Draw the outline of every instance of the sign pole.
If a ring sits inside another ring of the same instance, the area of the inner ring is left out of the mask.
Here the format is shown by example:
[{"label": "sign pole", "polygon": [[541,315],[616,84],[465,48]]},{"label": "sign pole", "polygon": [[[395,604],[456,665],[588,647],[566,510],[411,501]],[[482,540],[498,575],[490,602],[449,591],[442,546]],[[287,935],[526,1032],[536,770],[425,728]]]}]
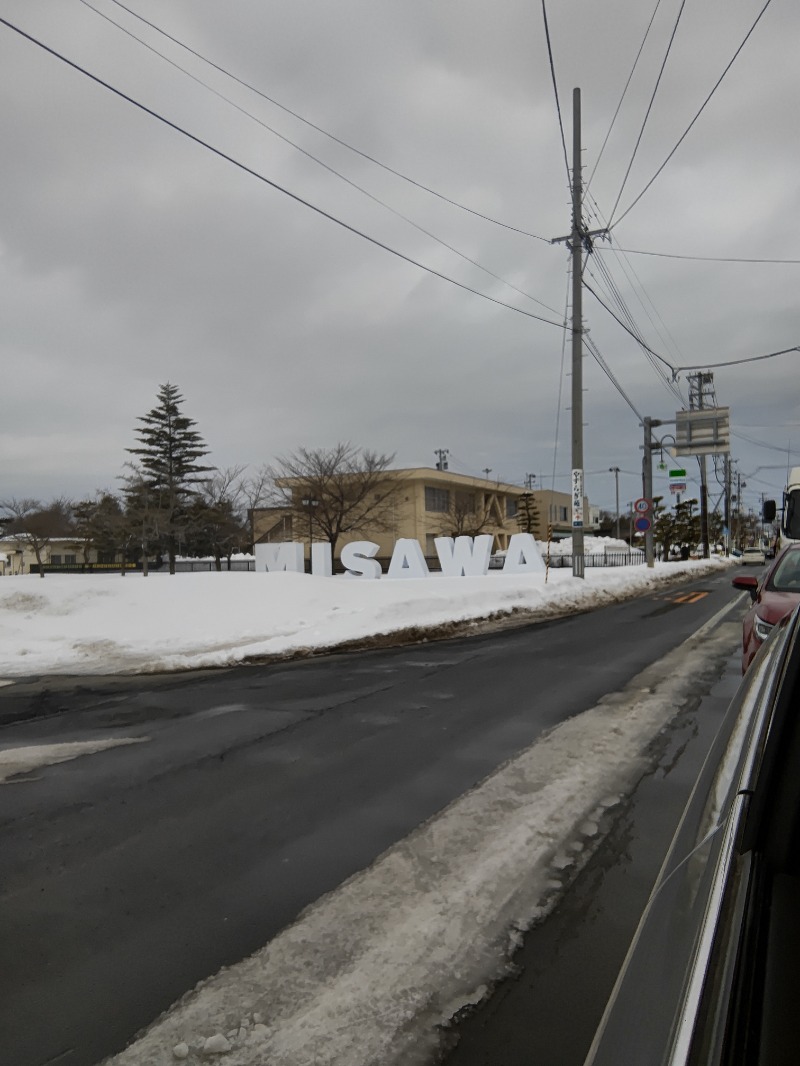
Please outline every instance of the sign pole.
[{"label": "sign pole", "polygon": [[[643,418],[644,436],[643,477],[643,495],[646,500],[652,501],[653,491],[652,450],[652,425],[661,423],[648,417]],[[654,568],[655,561],[654,552],[654,538],[652,522],[645,533],[645,552],[646,564],[648,568]]]}]

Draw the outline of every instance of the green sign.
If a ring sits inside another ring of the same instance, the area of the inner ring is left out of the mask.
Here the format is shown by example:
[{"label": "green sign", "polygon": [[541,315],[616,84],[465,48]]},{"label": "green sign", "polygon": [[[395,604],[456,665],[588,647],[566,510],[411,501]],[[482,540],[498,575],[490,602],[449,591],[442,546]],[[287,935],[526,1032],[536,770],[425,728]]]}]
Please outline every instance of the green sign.
[{"label": "green sign", "polygon": [[685,469],[671,469],[669,472],[669,478],[677,480],[686,480],[686,473]]}]

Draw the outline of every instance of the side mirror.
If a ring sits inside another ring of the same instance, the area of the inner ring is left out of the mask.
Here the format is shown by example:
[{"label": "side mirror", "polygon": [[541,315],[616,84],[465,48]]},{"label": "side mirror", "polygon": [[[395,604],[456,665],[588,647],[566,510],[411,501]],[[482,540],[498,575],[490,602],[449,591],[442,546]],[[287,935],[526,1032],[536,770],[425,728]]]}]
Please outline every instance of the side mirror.
[{"label": "side mirror", "polygon": [[751,575],[740,575],[733,578],[732,584],[735,588],[748,591],[752,601],[755,601],[758,589],[758,579]]}]

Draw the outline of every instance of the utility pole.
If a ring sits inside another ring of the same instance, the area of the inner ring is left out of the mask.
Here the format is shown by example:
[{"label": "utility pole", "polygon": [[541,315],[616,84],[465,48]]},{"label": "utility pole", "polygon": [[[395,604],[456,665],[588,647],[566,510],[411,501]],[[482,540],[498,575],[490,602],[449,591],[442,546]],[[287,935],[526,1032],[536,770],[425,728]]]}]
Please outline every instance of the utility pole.
[{"label": "utility pole", "polygon": [[582,264],[583,238],[581,222],[582,205],[581,150],[581,97],[579,88],[573,88],[573,142],[571,250],[572,260],[572,458],[572,535],[573,577],[585,578],[583,511],[584,483],[583,435],[583,410],[582,361],[583,353],[582,298]]},{"label": "utility pole", "polygon": [[615,473],[615,490],[616,512],[616,539],[620,540],[620,518],[619,495],[619,478],[620,468],[616,466],[609,468],[609,472]]},{"label": "utility pole", "polygon": [[[709,372],[699,372],[686,376],[689,384],[689,396],[690,410],[702,409],[706,406],[705,401],[706,389],[713,396],[713,375]],[[706,454],[698,456],[700,469],[701,483],[700,512],[701,520],[701,534],[703,549],[703,556],[707,560],[710,556],[708,522],[707,459]],[[709,406],[717,406],[714,402]]]},{"label": "utility pole", "polygon": [[571,363],[572,379],[572,479],[571,483],[572,515],[573,576],[585,578],[584,539],[584,490],[582,358],[583,354],[582,289],[582,255],[584,248],[591,252],[593,236],[607,235],[608,229],[590,230],[584,227],[582,220],[581,93],[579,88],[573,88],[572,224],[569,236],[554,238],[551,243],[568,243],[571,253],[572,291],[572,359]]},{"label": "utility pole", "polygon": [[448,463],[449,449],[438,449],[433,452],[438,458],[436,469],[440,471],[444,471],[448,470]]},{"label": "utility pole", "polygon": [[730,556],[732,540],[731,517],[731,463],[730,454],[725,454],[724,459],[724,520],[725,535],[724,539],[725,555]]},{"label": "utility pole", "polygon": [[483,468],[483,471],[487,480],[488,480],[489,476],[489,475],[492,471],[492,468]]}]

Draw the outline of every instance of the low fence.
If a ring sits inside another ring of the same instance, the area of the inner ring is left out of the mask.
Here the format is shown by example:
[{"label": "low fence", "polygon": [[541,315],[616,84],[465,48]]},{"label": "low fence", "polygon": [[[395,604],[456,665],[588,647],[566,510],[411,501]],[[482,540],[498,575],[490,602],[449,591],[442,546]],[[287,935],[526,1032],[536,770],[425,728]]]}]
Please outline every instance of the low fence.
[{"label": "low fence", "polygon": [[[39,574],[41,569],[45,574],[64,573],[86,574],[99,573],[142,573],[142,563],[118,563],[60,564],[43,564],[41,568],[36,564],[30,564],[30,574]],[[206,559],[178,559],[175,564],[175,573],[200,572],[212,572],[217,569],[215,561]],[[255,571],[255,559],[234,559],[229,561],[224,558],[221,562],[221,571]],[[155,574],[169,572],[169,564],[167,560],[148,562],[148,571]]]},{"label": "low fence", "polygon": [[[80,574],[125,572],[142,573],[141,563],[91,563],[87,564],[45,564],[41,567],[45,574],[60,573],[75,573]],[[607,552],[603,553],[585,554],[584,559],[585,568],[596,567],[616,567],[646,564],[644,552]],[[177,559],[175,565],[175,573],[215,572],[216,566],[214,559]],[[221,571],[255,572],[255,559],[221,560]],[[551,569],[573,567],[573,554],[558,553],[550,556],[549,565]],[[148,571],[155,574],[169,572],[168,560],[149,562]],[[505,560],[504,556],[492,556],[488,569],[498,572],[502,570]],[[438,558],[426,558],[426,562],[431,573],[442,572]],[[334,573],[340,574],[346,572],[339,560],[334,560]],[[378,559],[385,574],[391,560],[387,557]],[[37,564],[31,564],[30,573],[37,574],[41,571]]]},{"label": "low fence", "polygon": [[[584,556],[584,568],[597,567],[614,567],[638,565],[644,565],[646,561],[645,553],[636,551],[630,552],[621,552],[590,553]],[[573,568],[573,555],[558,553],[550,556],[549,568]]]}]

